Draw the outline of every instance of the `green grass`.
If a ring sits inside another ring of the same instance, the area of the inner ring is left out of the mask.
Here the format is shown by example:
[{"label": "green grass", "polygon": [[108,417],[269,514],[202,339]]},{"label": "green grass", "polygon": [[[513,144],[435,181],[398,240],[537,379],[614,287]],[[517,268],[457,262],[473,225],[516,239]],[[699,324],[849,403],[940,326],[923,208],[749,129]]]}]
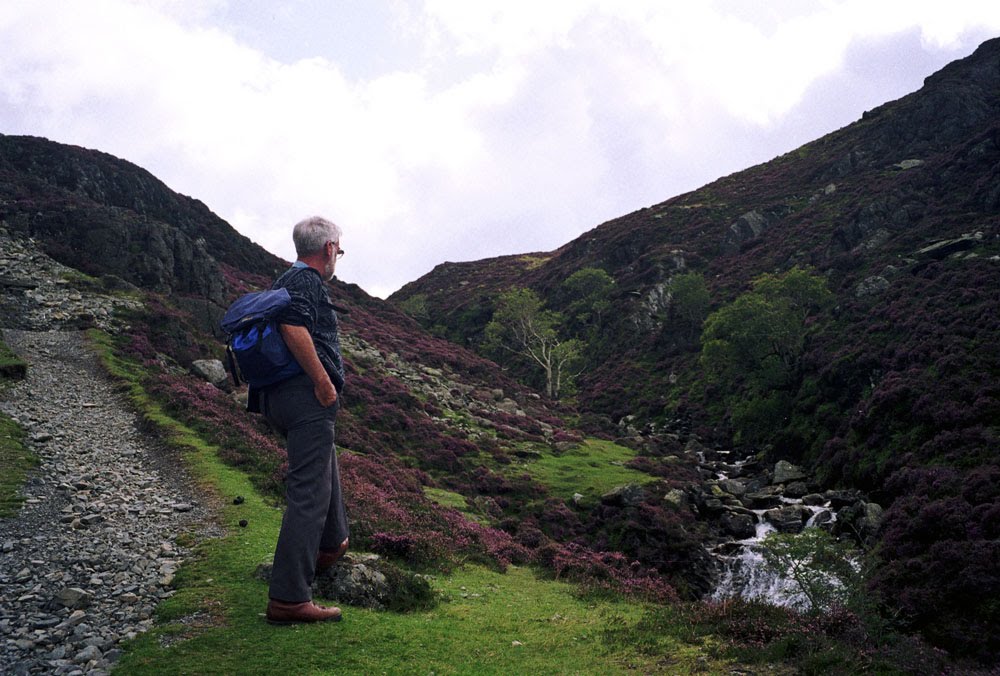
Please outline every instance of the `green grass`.
[{"label": "green grass", "polygon": [[[38,465],[38,459],[24,444],[24,430],[10,418],[0,414],[0,518],[16,515],[24,501],[21,491],[29,471]],[[26,377],[27,363],[21,359],[4,343],[0,340],[0,396],[13,380]]]},{"label": "green grass", "polygon": [[20,379],[25,377],[28,364],[18,357],[6,344],[0,341],[0,391],[4,387],[7,381],[14,379]]},{"label": "green grass", "polygon": [[[605,627],[637,624],[648,607],[622,600],[582,598],[573,585],[542,578],[529,569],[513,567],[503,574],[472,565],[433,579],[432,586],[442,601],[432,610],[405,614],[345,608],[345,619],[338,624],[272,628],[262,617],[267,595],[266,584],[252,577],[258,564],[270,558],[282,515],[256,494],[247,477],[217,460],[213,450],[175,422],[170,427],[170,442],[185,449],[184,456],[197,477],[211,486],[220,498],[220,521],[227,530],[225,537],[203,541],[175,579],[177,594],[160,604],[157,627],[128,645],[115,671],[128,674],[186,673],[193,674],[345,673],[350,674],[601,674],[656,671],[657,656],[637,654],[626,646],[611,647],[602,639]],[[242,505],[231,504],[235,495],[245,496]],[[237,527],[239,519],[247,519],[247,528]]]},{"label": "green grass", "polygon": [[525,470],[537,481],[548,487],[555,498],[570,499],[576,493],[583,495],[586,501],[592,501],[618,486],[633,483],[643,484],[652,479],[646,473],[623,466],[637,455],[635,451],[608,441],[590,438],[577,447],[558,455],[546,451],[541,458],[513,465],[520,470]]},{"label": "green grass", "polygon": [[38,465],[38,458],[23,444],[24,433],[21,427],[8,417],[0,414],[0,517],[9,517],[17,514],[23,502],[21,490],[29,471]]}]

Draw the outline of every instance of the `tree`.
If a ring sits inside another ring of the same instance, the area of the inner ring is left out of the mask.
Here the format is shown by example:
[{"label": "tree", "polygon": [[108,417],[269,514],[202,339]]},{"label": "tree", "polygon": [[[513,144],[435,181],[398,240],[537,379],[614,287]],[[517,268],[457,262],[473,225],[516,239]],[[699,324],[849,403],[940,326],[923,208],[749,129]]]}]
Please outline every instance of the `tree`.
[{"label": "tree", "polygon": [[781,275],[765,274],[754,281],[752,289],[712,314],[705,320],[700,361],[709,382],[723,385],[729,390],[727,401],[731,409],[734,426],[741,440],[758,440],[782,424],[801,379],[800,364],[809,332],[808,317],[833,303],[833,295],[826,287],[824,280],[797,267]]},{"label": "tree", "polygon": [[398,307],[405,313],[426,328],[427,324],[430,319],[430,314],[427,303],[428,298],[426,293],[418,293],[398,303]]},{"label": "tree", "polygon": [[604,318],[611,305],[611,294],[614,289],[614,280],[604,269],[589,267],[578,270],[568,277],[561,285],[564,298],[567,300],[566,313],[572,334],[579,336],[586,336],[589,340],[600,331]]},{"label": "tree", "polygon": [[699,273],[692,272],[674,276],[669,283],[673,311],[679,322],[687,327],[689,340],[693,339],[708,314],[710,303],[710,295],[703,276]]},{"label": "tree", "polygon": [[805,601],[806,609],[815,613],[828,612],[837,607],[850,607],[859,611],[866,606],[862,602],[864,576],[860,564],[862,553],[848,543],[836,540],[833,536],[819,528],[808,528],[797,534],[770,533],[762,542],[761,551],[766,566],[773,574],[789,581]]},{"label": "tree", "polygon": [[571,375],[570,368],[580,358],[583,344],[578,340],[561,340],[558,331],[562,319],[559,314],[545,309],[541,300],[534,291],[524,288],[514,288],[501,295],[491,321],[486,325],[484,347],[495,354],[507,353],[520,356],[542,369],[545,377],[546,395],[557,400]]}]

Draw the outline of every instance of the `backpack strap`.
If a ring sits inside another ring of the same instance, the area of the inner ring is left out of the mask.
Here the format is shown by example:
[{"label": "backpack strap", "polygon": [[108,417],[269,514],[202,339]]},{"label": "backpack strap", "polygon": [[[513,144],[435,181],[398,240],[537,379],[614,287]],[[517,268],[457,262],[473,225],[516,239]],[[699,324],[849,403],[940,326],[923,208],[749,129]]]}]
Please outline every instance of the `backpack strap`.
[{"label": "backpack strap", "polygon": [[226,350],[226,354],[230,372],[234,383],[234,386],[239,387],[241,382],[233,350],[231,344],[227,343]]}]

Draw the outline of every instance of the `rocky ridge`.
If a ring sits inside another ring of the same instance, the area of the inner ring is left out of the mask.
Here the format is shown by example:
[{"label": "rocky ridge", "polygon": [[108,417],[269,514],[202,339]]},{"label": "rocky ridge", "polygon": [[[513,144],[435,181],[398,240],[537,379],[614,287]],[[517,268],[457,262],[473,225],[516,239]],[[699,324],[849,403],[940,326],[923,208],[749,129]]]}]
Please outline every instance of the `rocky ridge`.
[{"label": "rocky ridge", "polygon": [[94,327],[115,332],[124,328],[123,322],[114,316],[117,311],[141,308],[141,303],[129,295],[115,292],[135,288],[111,274],[100,279],[90,278],[54,260],[40,251],[35,240],[11,234],[0,222],[0,314],[3,318],[2,327],[39,331],[89,328]]}]

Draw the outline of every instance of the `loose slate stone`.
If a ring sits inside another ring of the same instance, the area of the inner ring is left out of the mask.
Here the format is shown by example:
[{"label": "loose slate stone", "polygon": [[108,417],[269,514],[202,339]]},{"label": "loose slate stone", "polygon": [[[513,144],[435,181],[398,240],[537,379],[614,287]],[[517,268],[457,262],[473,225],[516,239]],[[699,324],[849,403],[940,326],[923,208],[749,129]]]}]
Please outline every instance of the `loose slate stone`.
[{"label": "loose slate stone", "polygon": [[[17,515],[0,521],[0,642],[0,673],[110,673],[120,653],[115,646],[152,628],[156,605],[172,591],[161,585],[173,576],[190,551],[175,542],[175,536],[208,527],[201,497],[173,460],[161,457],[158,446],[138,429],[135,414],[99,368],[79,332],[50,331],[47,325],[43,331],[4,329],[4,341],[31,365],[25,379],[10,386],[0,404],[0,411],[20,423],[36,441],[40,465],[27,485],[30,495]],[[0,227],[0,250],[8,251]],[[46,268],[35,263],[35,273]]]}]

